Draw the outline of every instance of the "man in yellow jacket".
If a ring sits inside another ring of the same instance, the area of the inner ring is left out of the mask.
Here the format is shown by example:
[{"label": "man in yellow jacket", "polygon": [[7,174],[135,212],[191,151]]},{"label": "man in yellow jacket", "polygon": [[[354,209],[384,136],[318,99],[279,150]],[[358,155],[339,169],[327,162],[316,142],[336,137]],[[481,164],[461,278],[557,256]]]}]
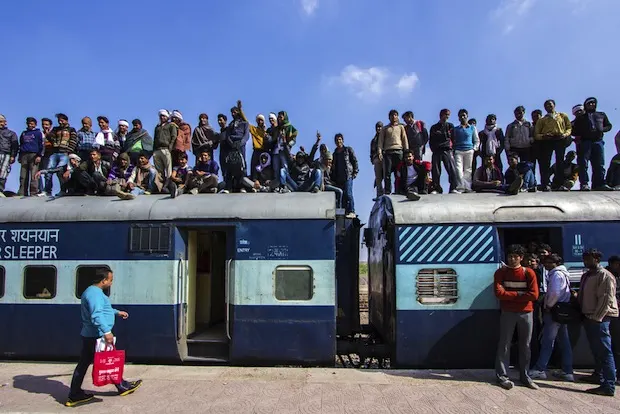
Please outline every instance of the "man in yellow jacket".
[{"label": "man in yellow jacket", "polygon": [[538,161],[540,166],[541,178],[541,183],[544,191],[550,191],[550,173],[551,159],[554,152],[555,154],[555,163],[562,171],[566,148],[568,145],[572,130],[571,123],[566,113],[556,112],[554,100],[550,99],[543,103],[547,114],[536,123],[534,138],[538,145]]}]

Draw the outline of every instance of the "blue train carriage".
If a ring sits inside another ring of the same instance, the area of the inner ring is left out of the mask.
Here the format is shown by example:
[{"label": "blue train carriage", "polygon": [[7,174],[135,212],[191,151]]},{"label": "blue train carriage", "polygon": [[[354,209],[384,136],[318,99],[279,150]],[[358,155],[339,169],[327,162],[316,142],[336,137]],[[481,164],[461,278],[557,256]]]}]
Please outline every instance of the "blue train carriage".
[{"label": "blue train carriage", "polygon": [[66,197],[49,202],[39,199],[0,199],[0,318],[3,322],[3,333],[0,337],[0,355],[5,358],[66,359],[79,356],[80,294],[91,282],[96,268],[108,264],[115,272],[115,282],[108,294],[114,306],[130,313],[129,320],[116,322],[115,331],[130,360],[197,361],[257,365],[289,364],[310,365],[333,365],[335,360],[337,312],[336,299],[336,250],[337,226],[343,229],[351,225],[337,217],[333,193],[296,193],[287,195],[259,194],[216,196],[189,196],[173,201],[164,196],[142,196],[130,202],[98,197]]},{"label": "blue train carriage", "polygon": [[[369,257],[369,322],[389,347],[393,366],[427,368],[493,368],[498,334],[499,306],[493,291],[493,275],[503,261],[506,247],[514,243],[526,244],[532,240],[548,244],[563,257],[570,272],[572,288],[577,288],[584,270],[581,255],[585,248],[598,248],[607,256],[619,253],[618,235],[620,231],[620,194],[611,192],[521,194],[515,197],[491,194],[433,195],[412,203],[401,196],[383,196],[374,204],[364,237]],[[592,358],[579,325],[569,327],[576,365],[589,365]]]}]

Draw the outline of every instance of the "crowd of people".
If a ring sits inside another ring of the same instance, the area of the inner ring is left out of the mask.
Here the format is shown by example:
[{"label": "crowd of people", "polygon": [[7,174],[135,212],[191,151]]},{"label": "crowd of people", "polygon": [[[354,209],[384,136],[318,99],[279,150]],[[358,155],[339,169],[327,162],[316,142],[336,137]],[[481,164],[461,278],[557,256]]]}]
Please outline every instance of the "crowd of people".
[{"label": "crowd of people", "polygon": [[[333,151],[329,151],[319,132],[309,154],[302,145],[294,152],[299,134],[284,111],[255,116],[255,124],[250,124],[239,101],[230,111],[231,120],[224,114],[217,114],[218,129],[211,127],[207,113],[199,114],[197,125],[192,129],[179,110],[159,110],[159,122],[151,136],[139,119],[118,121],[116,131],[111,128],[109,118],[97,116],[98,132],[94,132],[92,118],[83,117],[80,130],[73,129],[66,114],[56,114],[57,126],[48,118],[41,119],[41,130],[35,117],[26,118],[26,128],[19,136],[7,127],[7,119],[0,114],[0,192],[2,196],[11,167],[17,161],[21,166],[18,196],[52,196],[54,173],[62,184],[58,195],[116,195],[123,199],[132,199],[142,194],[169,193],[173,198],[183,194],[249,192],[331,191],[348,216],[355,217],[353,183],[359,172],[358,160],[352,147],[345,145],[343,134],[335,134]],[[424,122],[415,119],[413,112],[406,111],[400,120],[398,111],[390,110],[387,125],[377,121],[370,147],[370,161],[374,168],[376,195],[396,193],[417,201],[421,195],[443,193],[441,183],[442,165],[447,170],[451,193],[476,192],[497,192],[515,195],[523,191],[570,191],[578,180],[582,191],[620,189],[620,154],[614,157],[605,177],[604,135],[613,128],[606,114],[597,110],[597,98],[589,98],[573,108],[574,120],[570,120],[567,114],[556,111],[555,100],[547,100],[544,104],[546,115],[539,109],[533,110],[531,123],[525,117],[526,109],[520,105],[514,110],[515,120],[504,130],[497,126],[497,116],[489,114],[481,131],[465,109],[458,110],[459,125],[448,122],[452,111],[442,108],[439,121],[428,130]],[[251,137],[252,149],[249,168],[246,162],[246,148]],[[188,151],[196,156],[195,166],[188,166]],[[432,153],[430,162],[423,160],[428,146]],[[616,146],[620,151],[620,132],[616,138]],[[574,143],[576,151],[566,151]],[[592,187],[588,170],[591,163]],[[219,150],[216,162],[214,150]],[[504,152],[507,168],[504,172]]]},{"label": "crowd of people", "polygon": [[[521,383],[528,388],[539,389],[534,379],[547,379],[547,370],[556,342],[561,355],[561,369],[552,373],[555,378],[566,381],[574,382],[572,347],[569,337],[568,324],[582,323],[595,361],[595,373],[583,380],[599,386],[587,392],[608,396],[614,396],[618,369],[620,369],[620,322],[618,306],[620,295],[618,280],[620,276],[620,256],[610,256],[606,269],[601,266],[602,253],[595,249],[586,250],[583,254],[583,262],[586,269],[580,280],[578,294],[572,290],[570,276],[561,256],[552,252],[550,245],[533,242],[527,246],[510,245],[506,253],[506,265],[496,271],[494,278],[495,295],[500,300],[500,334],[495,367],[497,384],[503,388],[510,389],[514,386],[507,373],[510,355],[510,347],[516,329],[518,335],[519,373]],[[531,364],[531,349],[537,350],[537,359]]]}]

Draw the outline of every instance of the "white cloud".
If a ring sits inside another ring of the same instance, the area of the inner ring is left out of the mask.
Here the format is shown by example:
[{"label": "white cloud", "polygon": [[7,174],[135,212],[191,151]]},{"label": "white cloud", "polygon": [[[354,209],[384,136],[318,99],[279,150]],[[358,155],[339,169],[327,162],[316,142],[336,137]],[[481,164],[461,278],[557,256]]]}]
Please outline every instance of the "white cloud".
[{"label": "white cloud", "polygon": [[319,0],[301,0],[301,6],[304,13],[309,16],[312,16],[315,12],[319,5]]},{"label": "white cloud", "polygon": [[419,81],[419,79],[416,73],[412,72],[413,73],[402,75],[396,85],[397,89],[403,94],[407,94],[411,93]]},{"label": "white cloud", "polygon": [[404,95],[410,94],[419,81],[417,74],[413,72],[408,74],[406,73],[396,77],[390,70],[384,67],[376,67],[362,68],[355,65],[348,65],[342,70],[338,76],[331,77],[329,82],[330,86],[335,84],[344,86],[347,90],[358,98],[365,100],[369,100],[377,98],[390,93],[399,92]]},{"label": "white cloud", "polygon": [[518,23],[522,20],[522,18],[528,14],[535,4],[537,0],[502,0],[496,9],[492,10],[490,14],[490,19],[497,23],[499,25],[503,26],[503,34],[506,35],[513,31]]}]

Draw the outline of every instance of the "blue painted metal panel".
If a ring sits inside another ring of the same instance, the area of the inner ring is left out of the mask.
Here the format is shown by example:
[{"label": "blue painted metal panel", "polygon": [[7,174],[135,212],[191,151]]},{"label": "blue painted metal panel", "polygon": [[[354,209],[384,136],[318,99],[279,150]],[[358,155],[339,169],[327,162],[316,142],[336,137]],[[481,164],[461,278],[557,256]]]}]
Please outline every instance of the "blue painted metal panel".
[{"label": "blue painted metal panel", "polygon": [[[64,305],[48,304],[24,305],[0,304],[0,318],[3,322],[2,335],[0,335],[0,357],[10,358],[76,359],[79,355],[81,347],[80,332],[81,328],[80,305]],[[176,339],[176,313],[173,305],[141,305],[135,306],[113,305],[117,309],[127,311],[131,316],[126,320],[117,319],[113,332],[117,337],[119,349],[125,349],[128,361],[137,360],[179,360]]]},{"label": "blue painted metal panel", "polygon": [[237,364],[268,365],[274,364],[323,365],[332,366],[334,362],[336,345],[336,310],[334,306],[299,307],[291,306],[234,306],[233,311],[234,321],[232,335],[231,362]]},{"label": "blue painted metal panel", "polygon": [[609,223],[590,222],[586,223],[574,223],[566,224],[563,228],[563,257],[565,261],[577,262],[581,262],[583,251],[590,248],[595,248],[603,252],[605,261],[610,256],[616,254],[620,254],[620,246],[618,242],[620,231],[620,223],[614,222]]},{"label": "blue painted metal panel", "polygon": [[436,263],[492,263],[497,261],[497,236],[493,226],[487,225],[430,225],[426,226],[402,226],[397,228],[397,253],[398,264]]},{"label": "blue painted metal panel", "polygon": [[[442,311],[431,310],[427,311],[397,311],[397,330],[396,355],[392,366],[400,368],[414,368],[489,369],[494,368],[494,364],[499,334],[499,310],[478,310],[472,311],[462,310],[454,311],[450,310]],[[588,366],[592,364],[591,356],[584,333],[580,325],[568,327],[573,347],[573,357],[575,366]]]}]

